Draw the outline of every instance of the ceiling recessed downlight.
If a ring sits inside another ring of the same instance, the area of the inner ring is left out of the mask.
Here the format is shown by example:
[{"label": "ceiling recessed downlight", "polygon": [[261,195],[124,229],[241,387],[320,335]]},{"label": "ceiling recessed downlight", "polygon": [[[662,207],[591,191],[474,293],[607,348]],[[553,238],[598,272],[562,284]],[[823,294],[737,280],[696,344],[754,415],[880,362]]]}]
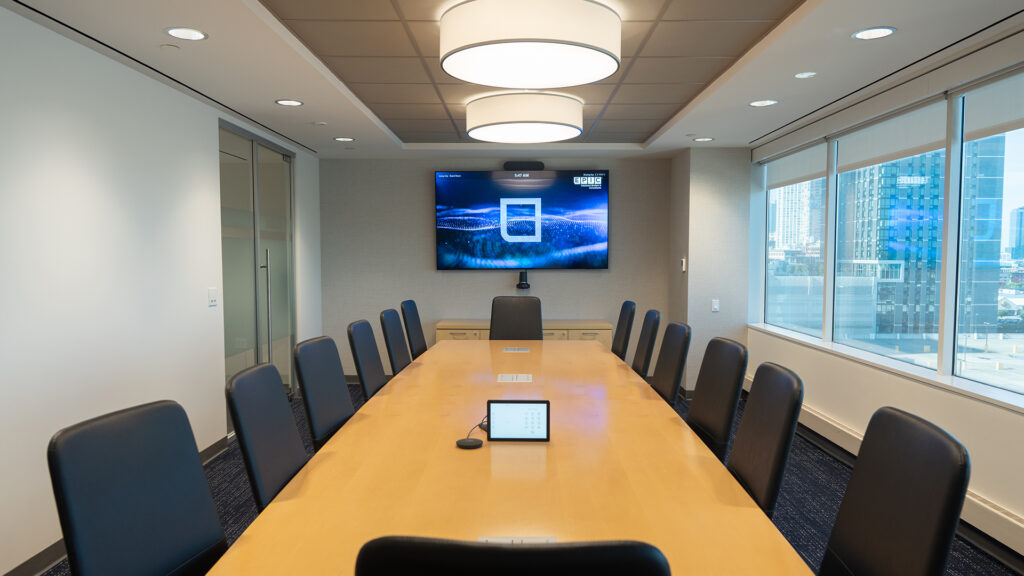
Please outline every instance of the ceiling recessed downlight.
[{"label": "ceiling recessed downlight", "polygon": [[795,78],[800,79],[807,79],[815,77],[818,73],[809,71],[807,72],[801,72],[794,75]]},{"label": "ceiling recessed downlight", "polygon": [[870,40],[882,38],[889,36],[896,32],[896,28],[884,26],[882,27],[874,27],[861,30],[852,34],[852,38],[862,40]]},{"label": "ceiling recessed downlight", "polygon": [[695,142],[710,142],[714,140],[714,138],[710,137],[697,137],[692,139]]},{"label": "ceiling recessed downlight", "polygon": [[174,27],[166,30],[166,33],[171,36],[179,39],[195,41],[202,40],[208,37],[206,34],[196,29],[184,27]]},{"label": "ceiling recessed downlight", "polygon": [[353,142],[355,138],[349,137],[335,137],[334,140],[340,142]]},{"label": "ceiling recessed downlight", "polygon": [[574,97],[558,94],[534,92],[488,95],[466,103],[467,134],[473,139],[498,143],[538,143],[562,141],[579,136],[582,132],[582,102]]},{"label": "ceiling recessed downlight", "polygon": [[764,100],[758,100],[750,102],[748,106],[755,107],[765,107],[774,105],[778,103],[776,100],[766,99]]},{"label": "ceiling recessed downlight", "polygon": [[297,100],[291,99],[280,99],[275,101],[278,105],[292,107],[302,106],[303,102]]},{"label": "ceiling recessed downlight", "polygon": [[618,70],[621,59],[621,19],[617,13],[603,4],[590,0],[517,0],[512,7],[507,0],[470,0],[455,5],[443,14],[440,21],[440,44],[441,66],[449,75],[474,84],[515,89],[544,89],[580,85],[595,82],[612,75]]}]

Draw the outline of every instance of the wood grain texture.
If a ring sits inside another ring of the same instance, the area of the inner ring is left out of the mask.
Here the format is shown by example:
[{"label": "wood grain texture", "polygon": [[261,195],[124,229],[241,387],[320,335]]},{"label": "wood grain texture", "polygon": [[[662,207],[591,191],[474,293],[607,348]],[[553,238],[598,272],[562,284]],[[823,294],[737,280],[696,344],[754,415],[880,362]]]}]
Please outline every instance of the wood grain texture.
[{"label": "wood grain texture", "polygon": [[[415,535],[474,540],[482,536],[554,537],[559,541],[633,539],[651,543],[663,550],[676,574],[811,574],[805,563],[716,458],[666,403],[624,363],[594,341],[443,341],[434,346],[385,386],[327,443],[234,544],[209,574],[352,574],[357,551],[364,542],[382,535]],[[551,403],[551,443],[486,443],[482,449],[463,452],[453,444],[484,416],[487,399],[548,399]],[[532,384],[497,384],[497,373],[532,373]],[[504,353],[503,346],[529,346],[530,353]]]}]

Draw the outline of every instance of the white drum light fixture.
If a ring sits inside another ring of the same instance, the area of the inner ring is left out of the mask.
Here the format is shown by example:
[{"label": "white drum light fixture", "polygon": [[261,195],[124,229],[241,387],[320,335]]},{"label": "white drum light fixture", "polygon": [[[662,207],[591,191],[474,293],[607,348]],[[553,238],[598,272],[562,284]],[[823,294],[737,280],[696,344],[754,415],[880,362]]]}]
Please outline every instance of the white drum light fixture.
[{"label": "white drum light fixture", "polygon": [[466,108],[467,134],[474,139],[497,143],[538,143],[562,141],[579,136],[582,132],[583,103],[574,97],[558,94],[534,92],[522,92],[487,96],[468,102]]},{"label": "white drum light fixture", "polygon": [[448,74],[470,83],[504,88],[525,89],[542,89],[580,85],[595,82],[613,74],[618,70],[621,59],[621,19],[615,11],[601,3],[589,0],[470,0],[453,6],[443,14],[440,21],[440,44],[441,66]]}]

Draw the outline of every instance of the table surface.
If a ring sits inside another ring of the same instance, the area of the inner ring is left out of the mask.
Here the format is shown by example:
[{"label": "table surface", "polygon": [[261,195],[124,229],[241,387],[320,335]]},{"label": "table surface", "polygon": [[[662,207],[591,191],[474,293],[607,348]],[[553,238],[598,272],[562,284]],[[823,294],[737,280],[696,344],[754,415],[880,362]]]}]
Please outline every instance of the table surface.
[{"label": "table surface", "polygon": [[[413,535],[472,540],[482,537],[549,537],[559,542],[632,538],[660,547],[676,574],[812,574],[805,563],[714,455],[663,400],[622,361],[593,341],[441,341],[390,381],[318,452],[231,547],[209,574],[352,574],[357,553],[364,542],[382,535]],[[487,399],[550,399],[550,443],[485,443],[482,449],[463,451],[453,444],[485,415]],[[496,383],[498,373],[531,373],[533,383]],[[528,353],[503,352],[505,346],[529,346]]]}]

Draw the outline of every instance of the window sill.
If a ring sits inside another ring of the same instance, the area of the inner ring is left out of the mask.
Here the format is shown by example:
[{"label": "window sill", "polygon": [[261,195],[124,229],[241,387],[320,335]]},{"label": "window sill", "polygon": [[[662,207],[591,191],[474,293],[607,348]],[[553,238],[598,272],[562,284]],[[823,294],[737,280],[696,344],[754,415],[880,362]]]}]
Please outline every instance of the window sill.
[{"label": "window sill", "polygon": [[1024,415],[1024,395],[956,376],[938,374],[932,370],[834,342],[825,342],[820,339],[797,332],[762,323],[747,324],[749,329],[782,339],[793,343],[909,379],[931,387],[978,401]]}]

